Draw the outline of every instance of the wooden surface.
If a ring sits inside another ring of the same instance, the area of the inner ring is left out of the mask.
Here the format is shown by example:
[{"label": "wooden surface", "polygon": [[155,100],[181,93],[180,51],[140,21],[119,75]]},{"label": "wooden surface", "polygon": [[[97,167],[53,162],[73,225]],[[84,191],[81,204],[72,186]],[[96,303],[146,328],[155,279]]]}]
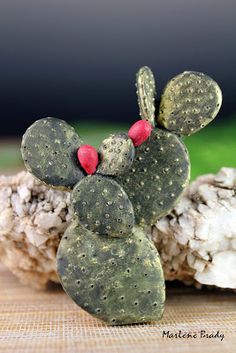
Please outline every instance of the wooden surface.
[{"label": "wooden surface", "polygon": [[[15,277],[6,270],[0,267],[0,352],[29,353],[61,353],[104,353],[123,353],[188,352],[195,353],[210,352],[215,353],[222,352],[227,353],[236,352],[236,293],[198,291],[192,288],[172,288],[167,291],[168,298],[164,317],[160,323],[114,327],[109,327],[93,318],[76,306],[59,287],[52,287],[46,292],[37,292],[20,284]],[[179,331],[198,334],[196,339],[166,338],[162,337],[163,330],[175,333]],[[217,338],[199,338],[200,330],[204,330],[210,333],[219,331],[225,336],[222,342]]]}]

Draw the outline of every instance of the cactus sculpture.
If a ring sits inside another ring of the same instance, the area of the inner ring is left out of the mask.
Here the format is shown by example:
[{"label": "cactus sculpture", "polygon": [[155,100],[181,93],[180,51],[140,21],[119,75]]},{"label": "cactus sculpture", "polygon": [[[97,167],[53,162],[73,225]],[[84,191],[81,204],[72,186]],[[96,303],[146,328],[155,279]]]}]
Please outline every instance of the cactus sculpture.
[{"label": "cactus sculpture", "polygon": [[22,141],[22,155],[27,169],[41,180],[55,187],[72,189],[71,200],[74,213],[73,221],[62,238],[57,255],[57,263],[58,275],[65,290],[76,303],[91,314],[111,325],[115,325],[156,321],[162,317],[165,298],[165,289],[163,273],[158,253],[147,236],[147,228],[152,225],[162,216],[168,213],[175,205],[189,180],[189,158],[186,148],[181,139],[180,135],[190,135],[203,127],[213,119],[219,111],[222,98],[220,88],[210,77],[194,72],[186,72],[173,79],[167,84],[158,106],[155,94],[155,79],[149,67],[142,67],[137,74],[137,90],[141,119],[130,128],[128,134],[120,133],[112,135],[103,141],[98,154],[94,147],[84,144],[72,127],[62,120],[51,118],[47,118],[36,121],[26,132]]}]

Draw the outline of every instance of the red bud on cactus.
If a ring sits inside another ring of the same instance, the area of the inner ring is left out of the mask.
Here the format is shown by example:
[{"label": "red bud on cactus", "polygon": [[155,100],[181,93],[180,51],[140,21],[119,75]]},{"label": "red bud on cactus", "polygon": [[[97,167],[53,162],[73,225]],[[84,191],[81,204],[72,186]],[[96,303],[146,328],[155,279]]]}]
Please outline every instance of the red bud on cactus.
[{"label": "red bud on cactus", "polygon": [[77,154],[77,156],[80,163],[82,167],[86,172],[88,174],[94,174],[96,170],[98,163],[98,153],[96,149],[93,146],[89,145],[83,145],[78,149]]},{"label": "red bud on cactus", "polygon": [[132,125],[128,132],[128,135],[130,139],[131,139],[134,145],[134,146],[138,146],[142,144],[150,135],[152,130],[152,126],[151,125],[148,121],[144,120],[140,120],[138,121]]}]

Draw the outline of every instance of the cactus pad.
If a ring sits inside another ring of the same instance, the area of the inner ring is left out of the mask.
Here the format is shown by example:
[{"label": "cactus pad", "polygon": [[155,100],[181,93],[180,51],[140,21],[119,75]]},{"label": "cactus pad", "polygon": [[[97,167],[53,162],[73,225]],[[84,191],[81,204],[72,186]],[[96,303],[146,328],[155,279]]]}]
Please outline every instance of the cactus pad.
[{"label": "cactus pad", "polygon": [[190,71],[180,74],[169,81],[164,90],[161,98],[158,122],[170,131],[174,132],[181,135],[191,135],[204,127],[214,119],[219,111],[222,103],[222,94],[219,86],[215,81],[203,73],[193,72]]},{"label": "cactus pad", "polygon": [[98,168],[97,172],[103,174],[107,175],[116,176],[121,174],[125,172],[131,165],[133,161],[135,153],[135,149],[131,140],[126,133],[120,133],[112,135],[103,141],[99,149],[99,152],[101,161]]},{"label": "cactus pad", "polygon": [[149,121],[152,126],[155,126],[155,99],[156,95],[155,80],[152,72],[150,68],[146,66],[142,67],[141,67],[136,76],[136,84],[138,100],[139,107],[140,111],[140,115],[143,120],[145,120]]},{"label": "cactus pad", "polygon": [[99,175],[93,175],[83,179],[74,187],[72,194],[72,203],[75,215],[79,218],[79,223],[89,230],[101,235],[107,235],[115,237],[122,237],[131,233],[134,223],[134,214],[132,205],[127,195],[120,185],[117,182],[110,178]]},{"label": "cactus pad", "polygon": [[84,173],[79,165],[77,158],[77,150],[82,143],[81,139],[76,133],[72,127],[62,120],[53,118],[46,118],[37,121],[27,129],[23,137],[21,150],[25,165],[28,171],[35,175],[37,178],[50,185],[58,187],[64,187],[71,188],[80,180],[84,177]]},{"label": "cactus pad", "polygon": [[140,225],[149,224],[154,224],[161,216],[165,215],[172,209],[187,185],[189,177],[189,160],[187,150],[181,140],[175,135],[167,131],[154,129],[149,139],[140,146],[136,148],[136,156],[131,168],[126,174],[116,179],[119,184],[122,185],[133,205],[136,222]]},{"label": "cactus pad", "polygon": [[101,237],[79,226],[74,222],[66,231],[60,243],[57,255],[57,270],[62,284],[66,292],[75,302],[89,313],[111,325],[116,325],[147,322],[159,320],[162,316],[165,298],[164,278],[159,256],[155,247],[140,228],[135,228],[132,234],[124,238],[119,238]]}]

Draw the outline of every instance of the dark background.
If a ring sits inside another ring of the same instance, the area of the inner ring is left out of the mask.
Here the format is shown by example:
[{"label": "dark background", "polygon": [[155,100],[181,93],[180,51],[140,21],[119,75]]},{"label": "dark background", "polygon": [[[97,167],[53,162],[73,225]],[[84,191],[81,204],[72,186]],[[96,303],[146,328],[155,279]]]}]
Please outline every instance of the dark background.
[{"label": "dark background", "polygon": [[29,124],[39,117],[53,116],[70,121],[122,121],[131,122],[136,120],[138,112],[134,87],[135,73],[140,66],[147,65],[153,69],[156,77],[159,93],[168,79],[185,70],[193,70],[205,72],[214,78],[221,86],[224,97],[224,101],[219,120],[228,119],[236,110],[235,78],[236,52],[235,38],[236,30],[236,0],[142,0],[83,0],[0,0],[0,115],[1,125],[0,134],[7,136],[21,135]]}]

